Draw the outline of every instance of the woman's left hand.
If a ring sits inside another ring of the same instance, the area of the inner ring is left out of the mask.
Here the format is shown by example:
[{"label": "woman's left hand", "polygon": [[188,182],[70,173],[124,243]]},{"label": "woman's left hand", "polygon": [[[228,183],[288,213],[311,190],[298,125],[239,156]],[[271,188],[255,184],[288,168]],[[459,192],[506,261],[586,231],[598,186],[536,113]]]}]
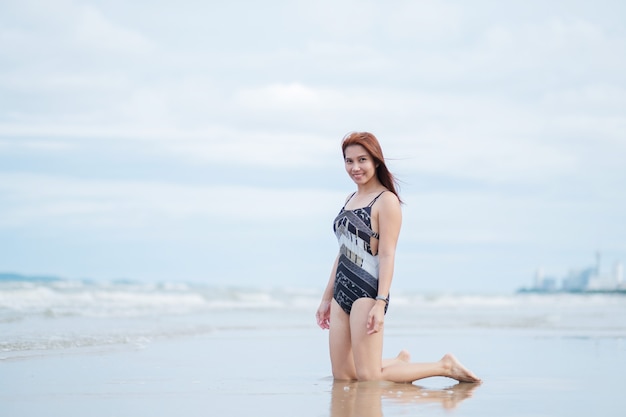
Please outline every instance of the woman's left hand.
[{"label": "woman's left hand", "polygon": [[385,303],[377,302],[372,308],[369,313],[367,323],[368,335],[376,333],[382,330],[383,328],[385,313]]}]

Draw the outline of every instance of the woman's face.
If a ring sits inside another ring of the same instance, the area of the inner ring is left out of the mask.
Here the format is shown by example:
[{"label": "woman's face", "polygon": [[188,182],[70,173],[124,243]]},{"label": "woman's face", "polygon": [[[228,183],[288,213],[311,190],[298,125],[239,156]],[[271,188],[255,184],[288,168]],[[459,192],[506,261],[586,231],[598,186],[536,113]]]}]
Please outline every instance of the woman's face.
[{"label": "woman's face", "polygon": [[371,156],[362,145],[350,145],[345,150],[345,169],[348,174],[357,185],[362,185],[367,183],[376,177],[376,169],[375,162]]}]

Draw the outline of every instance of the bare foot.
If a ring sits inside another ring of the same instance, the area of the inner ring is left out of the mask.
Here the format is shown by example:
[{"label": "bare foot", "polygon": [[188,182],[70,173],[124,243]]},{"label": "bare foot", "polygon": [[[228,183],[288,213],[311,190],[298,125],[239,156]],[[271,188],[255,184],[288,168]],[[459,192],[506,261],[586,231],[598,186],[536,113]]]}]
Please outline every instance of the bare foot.
[{"label": "bare foot", "polygon": [[479,382],[481,381],[475,374],[465,367],[458,361],[454,355],[450,354],[446,354],[440,361],[443,365],[447,372],[447,376],[456,380],[460,382]]},{"label": "bare foot", "polygon": [[410,358],[411,360],[410,354],[407,350],[403,349],[404,350],[401,350],[397,356],[397,359],[404,362],[410,362]]}]

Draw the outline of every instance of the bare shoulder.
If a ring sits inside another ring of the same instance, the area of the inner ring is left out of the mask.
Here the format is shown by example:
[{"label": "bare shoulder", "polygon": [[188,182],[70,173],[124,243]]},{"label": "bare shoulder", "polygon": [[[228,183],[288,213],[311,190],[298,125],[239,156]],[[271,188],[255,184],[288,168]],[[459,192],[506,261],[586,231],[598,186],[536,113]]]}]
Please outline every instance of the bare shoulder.
[{"label": "bare shoulder", "polygon": [[399,199],[393,192],[387,191],[389,192],[384,192],[380,197],[379,199],[381,203],[381,206],[383,206],[388,209],[400,210],[401,207]]},{"label": "bare shoulder", "polygon": [[384,192],[379,198],[379,212],[384,214],[385,216],[389,215],[396,216],[401,216],[401,205],[398,197],[392,192]]},{"label": "bare shoulder", "polygon": [[402,214],[400,202],[397,196],[392,192],[385,192],[380,197],[377,203],[374,207],[378,206],[378,210],[374,215],[377,225],[377,229],[381,237],[381,242],[390,242],[396,240],[400,230],[402,222]]}]

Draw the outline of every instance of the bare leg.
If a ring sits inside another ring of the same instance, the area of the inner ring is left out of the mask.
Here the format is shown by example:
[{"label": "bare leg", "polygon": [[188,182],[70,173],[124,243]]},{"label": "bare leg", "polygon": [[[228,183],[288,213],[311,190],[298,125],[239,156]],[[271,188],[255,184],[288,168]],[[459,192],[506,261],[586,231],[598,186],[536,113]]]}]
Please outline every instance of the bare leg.
[{"label": "bare leg", "polygon": [[[375,300],[368,298],[360,298],[353,303],[350,318],[350,326],[351,340],[356,376],[359,381],[380,381],[386,379],[382,377],[382,372],[383,329],[376,333],[368,334],[367,323],[368,315],[375,303]],[[401,360],[394,366],[401,366]]]},{"label": "bare leg", "polygon": [[437,376],[448,377],[456,380],[460,382],[479,382],[480,380],[477,376],[464,366],[451,354],[446,354],[439,361],[430,363],[408,363],[400,362],[382,369],[382,379],[395,382],[411,382],[420,379]]},{"label": "bare leg", "polygon": [[383,359],[382,364],[383,368],[397,364],[401,362],[406,362],[406,363],[410,362],[410,354],[406,349],[405,351],[404,349],[400,351],[398,355],[394,358]]},{"label": "bare leg", "polygon": [[350,331],[350,316],[344,312],[337,302],[333,299],[331,303],[329,338],[329,346],[333,377],[337,380],[356,380],[356,374],[353,357],[352,346]]},{"label": "bare leg", "polygon": [[381,381],[387,381],[401,383],[411,382],[428,377],[440,376],[452,378],[460,382],[480,382],[479,378],[463,365],[451,354],[446,354],[438,362],[424,363],[410,363],[410,354],[406,351],[401,351],[396,358],[382,360],[383,330],[373,334],[367,334],[367,316],[374,303],[373,299],[363,298],[354,302],[350,316],[344,312],[334,299],[331,304],[330,337],[330,353],[334,378],[338,380]]}]

